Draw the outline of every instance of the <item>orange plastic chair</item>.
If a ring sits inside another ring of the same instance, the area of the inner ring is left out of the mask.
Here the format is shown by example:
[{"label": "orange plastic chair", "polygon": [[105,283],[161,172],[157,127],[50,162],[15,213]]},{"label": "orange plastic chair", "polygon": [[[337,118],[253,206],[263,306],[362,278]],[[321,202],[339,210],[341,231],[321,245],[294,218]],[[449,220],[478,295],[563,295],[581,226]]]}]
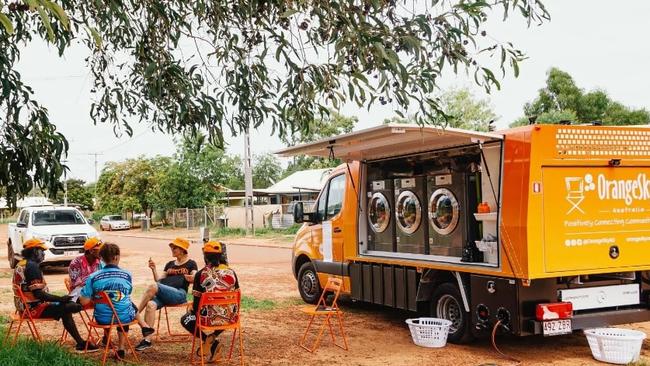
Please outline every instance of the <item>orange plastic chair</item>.
[{"label": "orange plastic chair", "polygon": [[[342,285],[342,279],[330,277],[327,282],[316,306],[307,306],[300,309],[312,317],[299,343],[300,346],[306,350],[313,353],[318,347],[326,326],[329,328],[330,336],[334,345],[347,351],[348,345],[343,324],[343,313],[339,308],[337,303],[340,293]],[[325,318],[316,337],[310,347],[306,343],[309,332],[317,316]],[[330,319],[336,317],[340,333],[343,339],[343,346],[337,343],[333,328]],[[326,305],[326,297],[329,292],[333,292],[334,296],[331,305]]]},{"label": "orange plastic chair", "polygon": [[[82,312],[79,313],[84,326],[90,335],[91,329],[88,325],[89,322],[92,321],[92,317],[88,314],[88,310],[94,310],[94,304],[90,303],[82,307]],[[65,277],[64,282],[66,289],[69,294],[72,290],[72,286],[71,281],[69,277]],[[62,338],[63,343],[67,338],[67,333],[64,329],[64,334]],[[99,339],[99,334],[96,329],[93,328],[95,334]]]},{"label": "orange plastic chair", "polygon": [[[187,302],[183,304],[171,305],[166,305],[158,309],[158,317],[156,329],[156,341],[163,342],[176,342],[183,341],[192,334],[186,333],[173,333],[171,330],[167,307],[168,308],[179,308],[184,307],[188,309],[192,306],[193,302]],[[161,317],[163,309],[166,320],[167,330],[167,334],[164,336],[172,337],[169,339],[161,338],[160,331],[160,325]]]},{"label": "orange plastic chair", "polygon": [[[244,366],[244,356],[243,341],[241,327],[241,317],[240,313],[241,299],[241,292],[237,289],[236,291],[220,292],[206,292],[201,295],[196,315],[196,323],[190,356],[190,363],[195,364],[194,358],[196,341],[197,337],[201,337],[202,331],[233,330],[232,338],[229,351],[228,360],[232,360],[232,355],[237,334],[239,333],[240,364]],[[235,304],[237,311],[236,318],[236,322],[217,326],[212,326],[201,324],[201,313],[202,309],[211,306],[231,306]],[[204,358],[203,340],[200,338],[199,346],[201,357],[200,364],[203,366],[205,363]]]},{"label": "orange plastic chair", "polygon": [[[18,323],[12,343],[15,344],[21,329],[23,323],[26,323],[34,340],[41,342],[42,340],[35,323],[50,322],[58,322],[58,320],[53,318],[34,318],[29,310],[29,305],[25,295],[20,286],[14,284],[13,287],[14,296],[18,298],[21,303],[24,310],[21,312],[17,308],[11,319],[10,325],[5,335],[5,341],[7,340],[12,332],[13,327],[16,322]],[[62,343],[67,332],[64,329],[58,342]]]},{"label": "orange plastic chair", "polygon": [[[112,316],[110,324],[105,324],[98,324],[93,313],[93,320],[88,323],[89,327],[94,328],[104,329],[105,331],[107,341],[104,350],[102,360],[102,365],[105,365],[109,347],[113,348],[110,339],[111,332],[113,328],[121,330],[126,334],[124,331],[124,327],[137,324],[136,319],[128,323],[122,323],[119,318],[111,300],[106,292],[101,291],[94,296],[93,301],[96,304],[104,304],[109,306],[112,312]],[[129,350],[133,355],[136,362],[140,362],[134,348],[128,336],[126,336],[126,340]],[[93,338],[91,333],[89,333],[88,343],[94,343]]]}]

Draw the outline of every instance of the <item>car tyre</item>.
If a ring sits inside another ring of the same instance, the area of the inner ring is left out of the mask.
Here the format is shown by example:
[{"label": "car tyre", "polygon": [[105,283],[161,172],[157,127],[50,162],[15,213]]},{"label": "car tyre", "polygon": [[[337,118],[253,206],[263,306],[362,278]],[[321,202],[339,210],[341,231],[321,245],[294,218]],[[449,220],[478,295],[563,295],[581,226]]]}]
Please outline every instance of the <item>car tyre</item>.
[{"label": "car tyre", "polygon": [[444,283],[439,285],[432,295],[430,313],[432,317],[450,320],[452,323],[449,330],[448,341],[452,343],[462,344],[469,343],[475,339],[471,329],[471,314],[465,311],[461,294],[457,286],[451,283]]},{"label": "car tyre", "polygon": [[13,250],[12,244],[9,241],[8,243],[8,258],[9,264],[11,269],[15,269],[16,266],[18,262],[15,257],[15,254]]},{"label": "car tyre", "polygon": [[306,303],[315,304],[317,303],[320,297],[322,290],[319,282],[318,275],[312,263],[310,262],[306,262],[300,268],[298,274],[298,286],[299,292],[302,298]]}]

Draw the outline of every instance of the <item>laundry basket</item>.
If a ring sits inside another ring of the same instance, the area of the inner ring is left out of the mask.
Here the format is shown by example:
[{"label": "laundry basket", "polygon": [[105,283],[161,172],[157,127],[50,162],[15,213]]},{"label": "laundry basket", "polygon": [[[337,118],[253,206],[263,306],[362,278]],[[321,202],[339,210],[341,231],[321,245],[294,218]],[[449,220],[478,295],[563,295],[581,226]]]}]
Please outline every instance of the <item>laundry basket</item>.
[{"label": "laundry basket", "polygon": [[619,364],[626,364],[638,361],[643,340],[646,338],[646,334],[640,331],[617,328],[596,328],[583,331],[587,338],[593,357],[597,360],[610,363]]},{"label": "laundry basket", "polygon": [[452,324],[450,320],[435,318],[422,317],[420,318],[407,319],[406,322],[408,324],[413,341],[416,345],[424,347],[436,348],[445,347],[450,325]]}]

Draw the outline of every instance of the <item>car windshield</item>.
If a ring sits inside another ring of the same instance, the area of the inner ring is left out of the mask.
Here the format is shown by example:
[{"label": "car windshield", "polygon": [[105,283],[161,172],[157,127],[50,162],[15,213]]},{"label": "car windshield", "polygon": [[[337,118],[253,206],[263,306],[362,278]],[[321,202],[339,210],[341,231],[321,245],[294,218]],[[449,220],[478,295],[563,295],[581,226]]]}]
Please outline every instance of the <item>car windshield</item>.
[{"label": "car windshield", "polygon": [[38,211],[33,213],[33,226],[58,225],[68,225],[85,224],[86,222],[82,215],[78,212],[73,210],[53,210],[49,211]]},{"label": "car windshield", "polygon": [[121,216],[119,215],[112,215],[114,216],[109,216],[108,219],[110,221],[116,221],[123,220]]}]

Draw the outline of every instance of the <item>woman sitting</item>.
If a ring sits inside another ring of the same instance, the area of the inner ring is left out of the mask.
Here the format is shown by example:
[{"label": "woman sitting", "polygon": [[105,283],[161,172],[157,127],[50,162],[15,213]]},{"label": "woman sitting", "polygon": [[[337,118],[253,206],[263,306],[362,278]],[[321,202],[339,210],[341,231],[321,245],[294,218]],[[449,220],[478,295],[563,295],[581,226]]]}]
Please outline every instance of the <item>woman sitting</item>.
[{"label": "woman sitting", "polygon": [[[194,296],[192,312],[184,315],[181,319],[182,326],[191,333],[195,335],[196,321],[196,315],[199,305],[201,295],[206,292],[222,292],[233,291],[239,288],[238,280],[236,274],[227,264],[223,255],[223,249],[221,243],[217,241],[208,241],[203,248],[205,267],[198,271],[195,276],[193,283],[193,296]],[[211,326],[215,326],[233,323],[237,321],[238,309],[233,305],[228,306],[210,306],[202,309],[200,316],[201,325]],[[223,331],[219,330],[207,335],[201,332],[200,339],[204,340],[203,349],[210,349],[209,363],[214,358],[219,342],[216,337]]]}]

